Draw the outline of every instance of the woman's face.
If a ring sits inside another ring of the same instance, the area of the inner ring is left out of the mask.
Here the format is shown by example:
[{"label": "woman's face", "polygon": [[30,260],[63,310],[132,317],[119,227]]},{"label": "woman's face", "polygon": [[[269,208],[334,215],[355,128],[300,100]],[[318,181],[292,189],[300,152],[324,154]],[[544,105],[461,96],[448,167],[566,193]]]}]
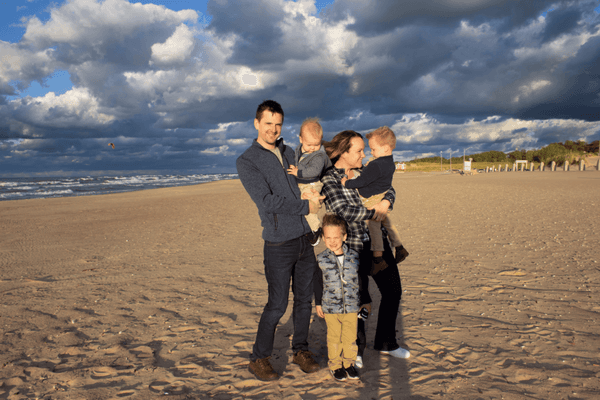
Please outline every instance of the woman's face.
[{"label": "woman's face", "polygon": [[358,168],[362,167],[362,159],[365,158],[364,150],[365,146],[363,139],[359,137],[355,137],[350,140],[351,145],[350,149],[346,152],[341,154],[339,160],[341,163],[336,163],[336,166],[340,168]]}]

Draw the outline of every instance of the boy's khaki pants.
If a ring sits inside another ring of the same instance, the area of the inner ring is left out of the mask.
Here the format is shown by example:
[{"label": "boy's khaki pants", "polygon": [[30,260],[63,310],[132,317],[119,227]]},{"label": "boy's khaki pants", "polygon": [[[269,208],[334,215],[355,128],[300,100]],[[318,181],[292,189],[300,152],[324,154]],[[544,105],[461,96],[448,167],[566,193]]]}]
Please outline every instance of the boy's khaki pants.
[{"label": "boy's khaki pants", "polygon": [[349,313],[345,314],[325,314],[324,316],[327,326],[327,338],[328,356],[329,360],[328,365],[330,370],[333,371],[343,367],[348,368],[355,363],[358,351],[358,347],[356,343],[357,333],[357,327],[358,317],[357,313]]}]

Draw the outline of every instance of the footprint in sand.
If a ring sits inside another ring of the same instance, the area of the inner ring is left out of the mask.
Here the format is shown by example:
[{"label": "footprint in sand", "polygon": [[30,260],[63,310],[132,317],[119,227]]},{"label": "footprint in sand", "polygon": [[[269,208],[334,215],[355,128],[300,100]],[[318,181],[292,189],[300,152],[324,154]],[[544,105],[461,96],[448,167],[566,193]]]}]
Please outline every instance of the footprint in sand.
[{"label": "footprint in sand", "polygon": [[185,385],[183,381],[176,381],[172,382],[164,381],[154,381],[149,385],[149,389],[155,393],[159,393],[165,395],[177,395],[186,393],[188,390]]},{"label": "footprint in sand", "polygon": [[515,375],[514,379],[517,383],[522,384],[532,384],[538,381],[538,377],[534,375],[531,371],[525,370],[518,370]]},{"label": "footprint in sand", "polygon": [[197,377],[201,375],[202,375],[205,370],[204,367],[194,363],[188,363],[186,364],[182,364],[176,365],[177,371],[178,369],[178,373],[177,375],[181,377]]},{"label": "footprint in sand", "polygon": [[91,372],[91,378],[94,379],[104,379],[109,378],[115,375],[116,375],[116,371],[114,368],[108,367],[95,367]]},{"label": "footprint in sand", "polygon": [[521,270],[505,270],[500,272],[499,271],[498,275],[511,276],[523,276],[527,274]]},{"label": "footprint in sand", "polygon": [[120,398],[127,397],[134,395],[136,392],[133,390],[123,390],[125,391],[121,391],[117,393],[116,392],[116,396]]},{"label": "footprint in sand", "polygon": [[184,332],[201,329],[201,327],[197,325],[183,325],[185,326],[173,327],[170,330],[174,332]]},{"label": "footprint in sand", "polygon": [[130,350],[131,353],[141,360],[145,359],[149,359],[154,357],[154,353],[153,349],[147,346],[139,346],[135,348]]},{"label": "footprint in sand", "polygon": [[246,341],[241,341],[234,344],[233,347],[237,349],[246,350],[250,351],[252,349],[253,343],[254,342]]},{"label": "footprint in sand", "polygon": [[458,331],[458,328],[456,327],[444,327],[443,329],[442,327],[440,331],[444,333],[450,333]]}]

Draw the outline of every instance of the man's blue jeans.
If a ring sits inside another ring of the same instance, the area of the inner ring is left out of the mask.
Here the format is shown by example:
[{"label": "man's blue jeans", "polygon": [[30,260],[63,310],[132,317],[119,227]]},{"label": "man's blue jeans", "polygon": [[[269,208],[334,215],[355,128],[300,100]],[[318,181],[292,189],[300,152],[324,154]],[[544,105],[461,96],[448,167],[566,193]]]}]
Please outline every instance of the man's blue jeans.
[{"label": "man's blue jeans", "polygon": [[307,341],[312,310],[313,279],[317,264],[313,248],[306,235],[284,242],[277,243],[265,241],[264,252],[265,275],[268,286],[268,301],[264,309],[259,323],[256,340],[250,357],[252,361],[270,356],[273,349],[274,337],[277,325],[287,309],[291,279],[294,298],[292,315],[294,327],[292,346],[294,352],[309,349]]}]

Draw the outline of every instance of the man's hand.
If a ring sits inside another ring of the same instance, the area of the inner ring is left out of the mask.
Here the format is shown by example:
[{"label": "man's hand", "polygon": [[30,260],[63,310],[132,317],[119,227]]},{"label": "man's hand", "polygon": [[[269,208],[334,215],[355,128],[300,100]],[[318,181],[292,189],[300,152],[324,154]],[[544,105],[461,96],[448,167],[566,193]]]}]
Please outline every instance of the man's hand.
[{"label": "man's hand", "polygon": [[325,198],[325,196],[317,196],[319,197],[314,197],[310,199],[309,200],[309,209],[311,214],[317,214],[319,210],[321,207],[321,203]]},{"label": "man's hand", "polygon": [[381,202],[370,208],[368,209],[372,209],[376,212],[372,219],[376,221],[380,222],[384,220],[388,213],[389,208],[391,204],[388,200],[382,200]]},{"label": "man's hand", "polygon": [[341,180],[341,182],[342,186],[346,187],[345,186],[345,184],[348,179],[347,177],[343,177]]},{"label": "man's hand", "polygon": [[287,173],[293,175],[297,177],[298,172],[298,168],[296,166],[292,165],[291,164],[288,170],[287,168]]},{"label": "man's hand", "polygon": [[322,306],[318,305],[316,305],[316,310],[317,314],[320,318],[324,318],[324,314],[322,310]]},{"label": "man's hand", "polygon": [[326,196],[321,195],[317,190],[311,189],[303,193],[301,197],[303,199],[309,200],[309,213],[314,214],[318,213],[322,203]]},{"label": "man's hand", "polygon": [[309,199],[320,196],[320,193],[314,189],[309,189],[311,190],[306,190],[301,196],[302,199],[311,200]]}]

